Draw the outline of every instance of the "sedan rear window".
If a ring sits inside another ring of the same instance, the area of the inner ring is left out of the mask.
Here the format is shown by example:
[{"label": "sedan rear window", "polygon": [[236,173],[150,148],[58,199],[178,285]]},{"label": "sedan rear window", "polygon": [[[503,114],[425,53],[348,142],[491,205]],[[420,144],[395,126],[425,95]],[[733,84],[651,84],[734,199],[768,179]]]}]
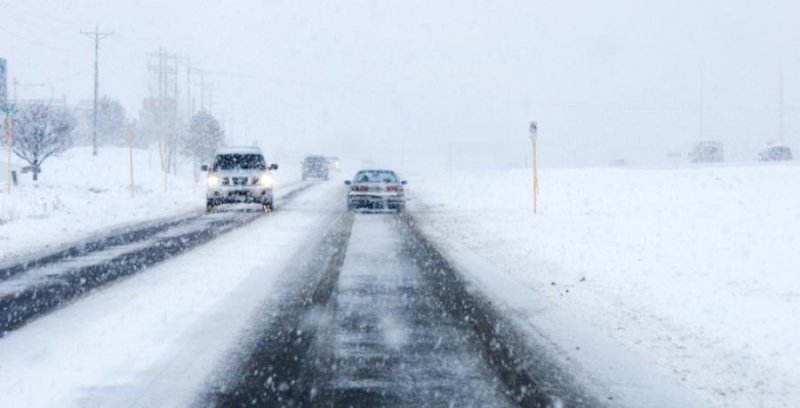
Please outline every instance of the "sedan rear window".
[{"label": "sedan rear window", "polygon": [[213,171],[224,170],[265,170],[266,168],[265,162],[263,156],[258,154],[224,154],[220,155],[217,155],[213,167]]},{"label": "sedan rear window", "polygon": [[354,181],[358,183],[397,183],[397,178],[394,172],[388,171],[360,171],[355,175]]}]

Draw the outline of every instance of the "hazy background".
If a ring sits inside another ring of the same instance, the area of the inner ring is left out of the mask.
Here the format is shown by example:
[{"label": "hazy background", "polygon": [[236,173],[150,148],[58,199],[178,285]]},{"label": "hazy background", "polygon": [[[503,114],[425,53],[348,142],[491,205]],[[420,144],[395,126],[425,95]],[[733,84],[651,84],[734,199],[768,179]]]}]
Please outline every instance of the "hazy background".
[{"label": "hazy background", "polygon": [[[693,143],[704,138],[724,141],[729,160],[752,160],[769,141],[779,139],[779,71],[784,70],[785,143],[800,149],[800,4],[796,1],[626,0],[474,1],[283,1],[29,0],[21,1],[0,0],[0,56],[8,59],[9,75],[23,84],[49,84],[18,87],[20,99],[48,97],[51,92],[75,102],[92,97],[93,43],[78,32],[95,28],[116,33],[101,43],[101,93],[123,100],[130,116],[135,116],[148,93],[147,54],[162,46],[192,57],[193,62],[217,74],[206,77],[214,83],[214,112],[224,120],[230,144],[257,142],[272,156],[286,157],[315,152],[339,155],[353,162],[394,165],[402,169],[424,164],[439,167],[520,167],[529,159],[528,120],[540,122],[541,161],[550,166],[605,165],[621,157],[635,164],[660,164],[684,160]],[[666,159],[667,152],[682,153],[681,159]]]}]

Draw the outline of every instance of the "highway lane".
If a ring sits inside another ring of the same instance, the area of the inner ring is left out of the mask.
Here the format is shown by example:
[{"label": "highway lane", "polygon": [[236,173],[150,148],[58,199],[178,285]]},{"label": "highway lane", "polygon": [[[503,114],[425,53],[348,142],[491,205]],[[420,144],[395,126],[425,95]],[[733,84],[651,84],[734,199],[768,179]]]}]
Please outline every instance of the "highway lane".
[{"label": "highway lane", "polygon": [[254,325],[257,310],[265,304],[275,304],[281,297],[281,281],[296,281],[298,277],[287,273],[288,268],[306,255],[341,214],[341,184],[320,183],[290,201],[269,216],[261,216],[231,233],[221,235],[193,249],[76,299],[33,320],[0,338],[0,406],[5,407],[187,407],[196,395],[206,389],[206,380],[229,355],[242,347],[237,342],[248,337],[249,328]]},{"label": "highway lane", "polygon": [[[53,310],[72,300],[125,277],[132,275],[260,218],[264,214],[257,211],[232,210],[212,214],[190,213],[184,216],[158,222],[150,222],[101,235],[96,239],[67,245],[61,250],[13,263],[0,269],[0,336],[25,324],[29,321]],[[281,194],[276,201],[277,210],[314,185],[309,183],[299,183]]]}]

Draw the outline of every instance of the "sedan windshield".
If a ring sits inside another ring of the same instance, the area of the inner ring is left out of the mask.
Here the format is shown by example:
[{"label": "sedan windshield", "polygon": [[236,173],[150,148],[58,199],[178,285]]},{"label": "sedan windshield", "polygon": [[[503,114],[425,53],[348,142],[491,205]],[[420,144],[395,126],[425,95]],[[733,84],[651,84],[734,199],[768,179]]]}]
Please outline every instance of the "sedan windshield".
[{"label": "sedan windshield", "polygon": [[265,170],[266,168],[265,162],[262,155],[257,154],[226,154],[222,155],[218,155],[213,166],[213,171],[226,170]]}]

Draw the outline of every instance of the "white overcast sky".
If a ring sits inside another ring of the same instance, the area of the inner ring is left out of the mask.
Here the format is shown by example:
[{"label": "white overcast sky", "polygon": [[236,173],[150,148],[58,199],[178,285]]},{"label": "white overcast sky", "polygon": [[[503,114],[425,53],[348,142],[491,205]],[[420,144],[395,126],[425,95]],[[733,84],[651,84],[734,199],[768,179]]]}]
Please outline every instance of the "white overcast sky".
[{"label": "white overcast sky", "polygon": [[55,93],[75,102],[92,97],[92,42],[78,33],[97,25],[116,34],[101,43],[101,92],[120,99],[134,117],[148,91],[145,54],[162,46],[186,55],[207,70],[223,73],[207,77],[215,83],[214,113],[224,115],[233,144],[255,141],[278,157],[319,151],[359,160],[408,167],[424,164],[488,167],[523,166],[529,154],[528,120],[540,121],[541,159],[547,165],[604,165],[620,157],[639,164],[663,163],[668,152],[686,153],[700,138],[725,141],[730,160],[752,160],[759,149],[778,137],[779,71],[784,67],[785,143],[800,150],[800,1],[625,0],[461,1],[303,1],[25,0],[0,0],[0,56],[8,59],[10,75],[18,78],[20,99],[49,97],[51,82]]}]

